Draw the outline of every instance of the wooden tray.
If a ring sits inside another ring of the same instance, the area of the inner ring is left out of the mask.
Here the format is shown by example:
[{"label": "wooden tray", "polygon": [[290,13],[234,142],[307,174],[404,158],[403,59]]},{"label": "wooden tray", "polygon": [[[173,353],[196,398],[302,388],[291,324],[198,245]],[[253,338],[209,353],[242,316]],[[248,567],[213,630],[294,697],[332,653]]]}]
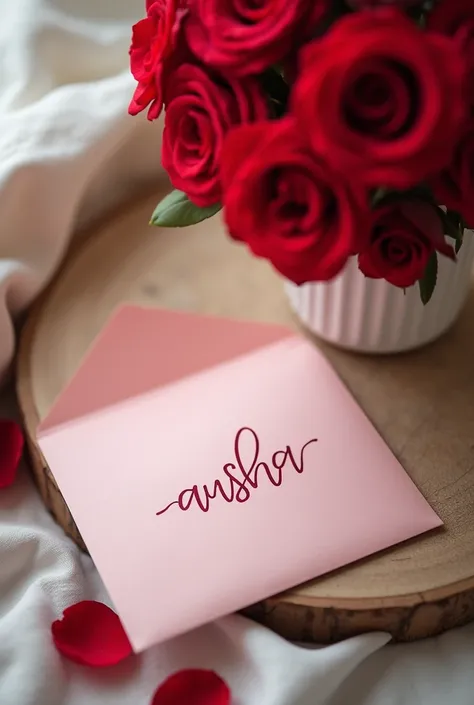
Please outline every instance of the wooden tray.
[{"label": "wooden tray", "polygon": [[[325,348],[327,355],[423,493],[445,522],[446,528],[249,608],[246,613],[287,637],[304,641],[329,642],[369,630],[389,630],[397,640],[412,640],[444,631],[474,618],[474,293],[455,328],[436,344],[417,353],[396,357],[370,358]],[[157,230],[147,225],[159,193],[152,198],[136,204],[95,230],[72,256],[30,316],[22,336],[18,372],[18,395],[27,431],[33,470],[44,502],[70,537],[85,549],[76,526],[35,443],[35,428],[80,362],[84,352],[116,306],[123,301],[293,324],[280,282],[266,263],[254,260],[242,248],[228,241],[217,218],[187,231]]]}]

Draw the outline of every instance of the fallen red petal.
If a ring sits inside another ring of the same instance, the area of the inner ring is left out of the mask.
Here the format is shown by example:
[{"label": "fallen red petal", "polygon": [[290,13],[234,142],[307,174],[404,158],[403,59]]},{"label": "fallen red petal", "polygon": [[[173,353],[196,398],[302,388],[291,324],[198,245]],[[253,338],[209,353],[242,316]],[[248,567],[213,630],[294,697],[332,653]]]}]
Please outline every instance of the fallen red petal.
[{"label": "fallen red petal", "polygon": [[224,681],[213,671],[198,669],[186,669],[178,672],[169,677],[156,691],[150,705],[229,705],[231,697],[230,689]]},{"label": "fallen red petal", "polygon": [[61,620],[54,621],[51,628],[54,643],[59,652],[68,659],[77,663],[93,667],[105,667],[114,665],[122,661],[132,653],[132,647],[117,614],[106,605],[95,601],[82,601],[65,609]]},{"label": "fallen red petal", "polygon": [[0,489],[8,487],[12,484],[16,476],[17,469],[22,455],[24,442],[23,434],[21,428],[15,421],[9,420],[0,420]]}]

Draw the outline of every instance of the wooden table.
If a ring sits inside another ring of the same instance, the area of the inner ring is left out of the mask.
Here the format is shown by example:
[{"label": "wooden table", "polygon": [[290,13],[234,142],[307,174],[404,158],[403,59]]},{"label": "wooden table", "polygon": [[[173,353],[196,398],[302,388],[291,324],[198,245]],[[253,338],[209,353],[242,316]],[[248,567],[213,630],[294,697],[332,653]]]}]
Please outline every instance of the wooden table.
[{"label": "wooden table", "polygon": [[[425,350],[397,357],[363,357],[324,347],[326,354],[424,495],[445,522],[445,530],[432,533],[249,608],[248,614],[291,639],[327,642],[372,629],[389,630],[398,640],[411,640],[434,634],[474,619],[474,291],[458,323],[443,339]],[[218,218],[187,230],[158,230],[148,226],[150,213],[161,194],[130,206],[89,234],[82,246],[73,253],[29,319],[23,333],[19,358],[18,394],[25,421],[35,476],[46,505],[71,537],[81,546],[81,537],[35,443],[36,428],[114,308],[123,301],[295,325],[282,290],[281,282],[266,263],[251,258],[244,248],[228,241]]]}]

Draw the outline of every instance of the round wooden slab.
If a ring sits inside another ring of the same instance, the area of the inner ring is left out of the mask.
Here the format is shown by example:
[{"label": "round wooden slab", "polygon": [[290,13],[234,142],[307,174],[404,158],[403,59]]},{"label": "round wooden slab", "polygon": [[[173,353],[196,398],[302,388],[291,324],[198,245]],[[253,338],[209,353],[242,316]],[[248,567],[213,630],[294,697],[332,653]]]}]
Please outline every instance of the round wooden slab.
[{"label": "round wooden slab", "polygon": [[[305,641],[328,642],[369,630],[389,630],[397,640],[417,639],[440,632],[474,618],[474,293],[455,328],[439,342],[421,351],[404,356],[376,358],[357,356],[325,347],[326,354],[423,493],[445,522],[445,528],[251,607],[245,612],[288,638]],[[18,394],[25,421],[34,472],[43,499],[65,531],[84,549],[79,533],[34,441],[37,425],[80,362],[82,356],[115,307],[125,301],[253,319],[294,324],[279,280],[266,263],[251,258],[243,248],[228,241],[218,218],[187,230],[158,230],[148,226],[149,216],[160,194],[128,208],[90,234],[86,241],[74,252],[42,300],[32,312],[23,333],[19,358]]]}]

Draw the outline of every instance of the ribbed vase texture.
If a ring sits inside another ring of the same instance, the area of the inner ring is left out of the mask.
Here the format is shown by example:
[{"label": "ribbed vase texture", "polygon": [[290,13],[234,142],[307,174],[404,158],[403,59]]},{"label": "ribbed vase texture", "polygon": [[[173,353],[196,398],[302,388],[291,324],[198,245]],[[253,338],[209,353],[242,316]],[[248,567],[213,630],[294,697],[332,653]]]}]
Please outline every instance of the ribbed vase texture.
[{"label": "ribbed vase texture", "polygon": [[350,261],[344,271],[331,282],[308,284],[299,287],[289,282],[285,284],[291,306],[306,327],[321,338],[338,346],[356,351],[372,353],[394,353],[414,349],[434,340],[445,332],[455,321],[465,301],[471,282],[471,276],[474,259],[474,233],[467,230],[456,264],[442,256],[438,257],[439,268],[436,288],[430,302],[425,306],[421,303],[418,285],[408,288],[406,293],[382,280],[367,279],[359,270],[355,258]]}]

